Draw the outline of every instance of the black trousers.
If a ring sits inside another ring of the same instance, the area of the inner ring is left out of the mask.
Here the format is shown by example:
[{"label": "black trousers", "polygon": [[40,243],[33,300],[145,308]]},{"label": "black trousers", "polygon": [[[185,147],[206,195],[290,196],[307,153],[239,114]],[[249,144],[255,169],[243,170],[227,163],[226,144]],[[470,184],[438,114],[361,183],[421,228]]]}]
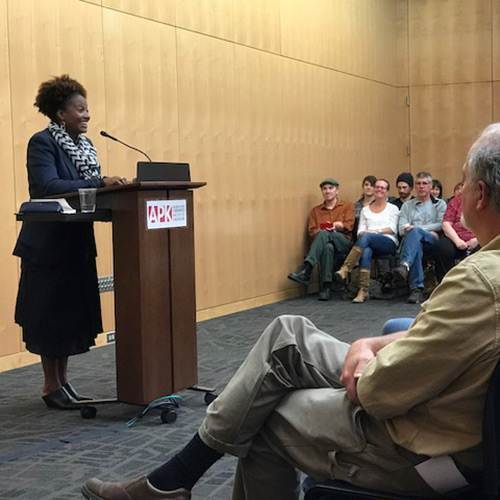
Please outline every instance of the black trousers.
[{"label": "black trousers", "polygon": [[458,249],[454,243],[447,237],[443,236],[434,246],[432,251],[435,264],[435,272],[438,283],[440,283],[448,271],[454,267],[456,259],[462,259],[466,257],[468,251]]}]

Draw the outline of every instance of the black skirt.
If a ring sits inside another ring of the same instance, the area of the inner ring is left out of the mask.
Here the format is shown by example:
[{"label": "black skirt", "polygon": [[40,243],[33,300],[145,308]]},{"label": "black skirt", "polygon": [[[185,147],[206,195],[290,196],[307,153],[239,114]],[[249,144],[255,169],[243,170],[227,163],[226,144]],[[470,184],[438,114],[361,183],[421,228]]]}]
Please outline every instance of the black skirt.
[{"label": "black skirt", "polygon": [[95,257],[80,258],[62,261],[54,266],[43,266],[34,264],[23,259],[21,265],[21,275],[15,315],[16,322],[22,327],[24,341],[29,352],[52,358],[60,358],[85,352],[94,345],[97,334],[103,331]]}]

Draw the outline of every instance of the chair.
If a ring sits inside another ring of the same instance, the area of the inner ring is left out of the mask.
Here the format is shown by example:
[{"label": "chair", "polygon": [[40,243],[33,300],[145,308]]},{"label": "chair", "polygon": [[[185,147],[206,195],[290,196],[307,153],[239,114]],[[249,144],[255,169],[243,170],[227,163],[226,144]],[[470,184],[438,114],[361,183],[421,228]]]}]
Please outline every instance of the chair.
[{"label": "chair", "polygon": [[[453,496],[445,497],[454,500],[500,500],[500,362],[498,361],[489,383],[483,416],[483,455],[484,465],[482,481]],[[394,494],[370,490],[350,485],[341,481],[329,481],[318,483],[311,478],[304,480],[305,500],[422,500],[421,497]],[[444,498],[437,494],[435,498]]]}]

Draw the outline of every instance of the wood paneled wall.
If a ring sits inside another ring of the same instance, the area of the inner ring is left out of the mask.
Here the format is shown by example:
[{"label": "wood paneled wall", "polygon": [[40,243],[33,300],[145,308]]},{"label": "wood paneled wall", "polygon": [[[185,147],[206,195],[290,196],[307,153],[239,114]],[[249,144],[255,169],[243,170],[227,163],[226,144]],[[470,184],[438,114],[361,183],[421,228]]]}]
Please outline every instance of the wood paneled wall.
[{"label": "wood paneled wall", "polygon": [[412,148],[411,163],[412,171],[427,170],[443,182],[445,196],[451,196],[454,185],[461,180],[461,170],[468,148],[482,128],[493,121],[500,120],[498,109],[500,69],[500,2],[492,0],[442,0],[438,2],[430,0],[408,0],[409,59],[409,90],[411,97],[410,116],[411,144]]},{"label": "wood paneled wall", "polygon": [[[24,155],[29,137],[47,124],[32,105],[39,84],[53,75],[68,73],[86,85],[92,118],[88,133],[97,146],[105,174],[134,176],[139,155],[99,136],[102,129],[146,151],[155,160],[190,162],[193,180],[207,181],[208,185],[195,193],[195,227],[198,318],[202,319],[273,301],[299,293],[299,288],[285,278],[300,262],[307,244],[305,228],[309,209],[321,200],[318,184],[325,175],[339,178],[342,198],[353,199],[359,196],[362,176],[372,174],[393,179],[402,170],[431,166],[442,176],[451,179],[470,137],[500,112],[499,63],[498,38],[500,15],[497,1],[481,0],[259,0],[0,0],[0,128],[5,145],[0,152],[4,193],[0,202],[2,237],[0,248],[4,286],[0,294],[0,369],[17,366],[29,358],[23,351],[20,333],[13,320],[19,265],[11,253],[18,228],[12,214],[28,196]],[[97,224],[100,275],[112,274],[110,227]],[[102,294],[106,330],[113,329],[112,294]],[[411,160],[406,151],[411,137],[413,149]],[[413,96],[410,108],[405,105],[406,94]]]}]

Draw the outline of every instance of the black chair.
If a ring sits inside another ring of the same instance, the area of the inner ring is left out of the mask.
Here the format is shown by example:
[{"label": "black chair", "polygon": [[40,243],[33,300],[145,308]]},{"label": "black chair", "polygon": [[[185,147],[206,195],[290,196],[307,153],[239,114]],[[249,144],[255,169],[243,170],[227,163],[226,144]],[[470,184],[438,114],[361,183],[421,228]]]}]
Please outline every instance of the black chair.
[{"label": "black chair", "polygon": [[[489,383],[483,416],[483,458],[484,462],[483,479],[479,482],[453,496],[442,497],[436,494],[436,498],[446,498],[456,500],[500,500],[500,362],[498,361]],[[329,481],[317,483],[309,477],[304,482],[305,495],[304,500],[422,500],[422,497],[400,495],[364,489],[359,487],[353,486],[341,481]]]}]

